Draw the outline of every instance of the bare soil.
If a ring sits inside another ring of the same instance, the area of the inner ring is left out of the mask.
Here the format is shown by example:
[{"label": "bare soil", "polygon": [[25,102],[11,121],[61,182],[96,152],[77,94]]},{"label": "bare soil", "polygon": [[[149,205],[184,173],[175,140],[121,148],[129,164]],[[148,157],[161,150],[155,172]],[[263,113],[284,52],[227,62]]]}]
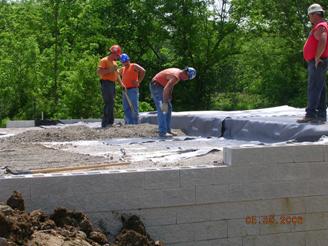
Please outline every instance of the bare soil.
[{"label": "bare soil", "polygon": [[[43,128],[35,127],[28,130],[20,129],[0,129],[0,132],[15,133],[16,135],[10,137],[0,138],[0,167],[9,167],[16,170],[29,170],[45,168],[76,166],[83,166],[93,164],[100,164],[118,162],[120,160],[110,155],[104,156],[97,156],[86,154],[75,153],[45,146],[41,142],[64,142],[86,140],[103,140],[117,138],[137,138],[141,137],[154,138],[158,136],[157,126],[149,124],[140,124],[138,125],[115,125],[112,127],[104,129],[100,128],[91,128],[87,126],[80,125],[57,128]],[[209,153],[207,155],[195,158],[191,158],[163,165],[164,166],[173,166],[192,165],[196,162],[199,164],[212,164],[219,163],[222,158],[222,153]],[[156,165],[150,161],[143,161],[141,162],[129,163],[129,165],[120,167],[118,166],[112,167],[117,169],[121,168],[152,167]],[[179,130],[174,131],[180,136],[184,136],[183,132]]]},{"label": "bare soil", "polygon": [[122,230],[113,238],[109,238],[107,234],[100,229],[93,226],[86,215],[80,212],[70,211],[64,208],[56,208],[53,214],[49,215],[40,210],[35,210],[29,213],[24,210],[25,205],[24,200],[19,192],[14,192],[6,203],[0,203],[0,246],[7,246],[21,245],[34,246],[96,246],[100,245],[107,246],[125,246],[129,245],[134,246],[160,246],[164,244],[158,241],[154,241],[147,233],[144,225],[137,216],[132,215],[126,217],[122,216]]}]

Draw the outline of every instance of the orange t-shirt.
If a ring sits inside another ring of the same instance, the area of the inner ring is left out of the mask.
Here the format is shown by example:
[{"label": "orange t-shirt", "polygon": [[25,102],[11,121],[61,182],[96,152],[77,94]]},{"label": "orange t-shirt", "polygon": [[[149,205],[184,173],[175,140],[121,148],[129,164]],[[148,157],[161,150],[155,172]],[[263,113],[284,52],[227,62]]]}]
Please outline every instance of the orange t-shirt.
[{"label": "orange t-shirt", "polygon": [[182,70],[177,68],[170,68],[163,70],[155,75],[153,78],[153,80],[157,82],[163,86],[164,87],[165,87],[169,80],[168,78],[167,80],[167,76],[170,75],[171,75],[175,77],[179,80],[180,80],[179,74],[180,74]]},{"label": "orange t-shirt", "polygon": [[[101,59],[98,66],[100,68],[108,68],[112,67],[117,66],[117,63],[115,61],[111,61],[107,58],[109,57],[105,57]],[[115,82],[117,80],[118,76],[118,72],[116,71],[114,72],[108,73],[100,77],[101,80],[109,80]]]},{"label": "orange t-shirt", "polygon": [[139,72],[135,71],[135,64],[131,62],[129,67],[122,67],[122,79],[123,83],[127,89],[132,88],[140,87],[132,83],[134,81],[138,81],[138,73]]}]

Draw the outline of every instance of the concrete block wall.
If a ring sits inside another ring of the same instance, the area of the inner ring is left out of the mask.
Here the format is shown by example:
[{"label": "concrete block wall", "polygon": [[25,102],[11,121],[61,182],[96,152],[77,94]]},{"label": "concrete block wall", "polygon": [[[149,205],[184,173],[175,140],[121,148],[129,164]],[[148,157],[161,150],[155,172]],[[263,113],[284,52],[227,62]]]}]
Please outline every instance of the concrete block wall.
[{"label": "concrete block wall", "polygon": [[224,149],[225,166],[201,166],[195,167],[113,171],[95,171],[87,173],[56,175],[29,175],[18,177],[8,177],[0,179],[0,200],[6,200],[14,189],[23,193],[28,210],[41,208],[49,212],[59,206],[86,212],[95,224],[100,223],[114,235],[121,227],[120,214],[136,214],[141,217],[148,231],[153,238],[163,240],[165,245],[178,246],[271,246],[326,246],[328,239],[328,145],[299,144],[299,145],[242,147],[230,147]]}]

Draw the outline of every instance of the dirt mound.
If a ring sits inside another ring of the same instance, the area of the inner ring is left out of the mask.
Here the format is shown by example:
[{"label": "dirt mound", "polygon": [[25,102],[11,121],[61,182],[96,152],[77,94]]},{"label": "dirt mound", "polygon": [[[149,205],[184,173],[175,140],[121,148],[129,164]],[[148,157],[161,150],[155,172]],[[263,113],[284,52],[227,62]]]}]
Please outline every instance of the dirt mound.
[{"label": "dirt mound", "polygon": [[101,128],[91,128],[87,126],[83,126],[79,125],[75,126],[70,126],[59,128],[51,128],[35,130],[30,130],[4,139],[0,139],[0,141],[7,141],[19,143],[24,142],[47,142],[58,141],[56,142],[65,141],[90,140],[108,139],[111,138],[144,137],[153,137],[158,136],[157,127],[156,125],[146,124],[140,124],[136,125],[115,125],[111,127],[103,129]]},{"label": "dirt mound", "polygon": [[[24,201],[20,193],[15,191],[12,196],[8,199],[7,204],[0,204],[0,245],[24,245],[60,246],[96,246],[100,245],[107,246],[148,246],[163,245],[161,242],[152,240],[146,232],[145,227],[137,216],[122,216],[122,220],[123,226],[120,232],[114,239],[108,238],[105,233],[93,227],[87,216],[80,212],[70,211],[64,208],[57,208],[52,215],[49,216],[41,210],[35,210],[29,213],[21,210],[24,206]],[[14,204],[15,207],[11,207],[8,203]]]}]

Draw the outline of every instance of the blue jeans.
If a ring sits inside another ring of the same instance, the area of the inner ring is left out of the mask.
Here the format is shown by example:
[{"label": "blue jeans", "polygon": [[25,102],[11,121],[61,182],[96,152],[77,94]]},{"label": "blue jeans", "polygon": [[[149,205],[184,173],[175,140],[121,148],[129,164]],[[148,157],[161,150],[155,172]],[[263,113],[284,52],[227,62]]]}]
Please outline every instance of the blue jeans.
[{"label": "blue jeans", "polygon": [[105,127],[114,123],[114,108],[115,88],[115,83],[111,81],[107,80],[100,80],[101,84],[101,88],[102,96],[104,103],[103,113],[102,122],[102,127]]},{"label": "blue jeans", "polygon": [[326,73],[328,65],[328,59],[323,59],[323,61],[317,65],[317,69],[315,66],[315,61],[308,62],[308,86],[307,90],[308,102],[306,110],[306,116],[308,117],[317,118],[315,117],[321,118],[325,120],[326,118]]},{"label": "blue jeans", "polygon": [[157,121],[159,128],[159,135],[163,137],[166,133],[171,132],[171,123],[172,105],[170,101],[168,103],[168,112],[164,114],[161,110],[161,105],[163,102],[163,92],[164,88],[162,86],[152,83],[151,82],[149,86],[151,94],[151,95],[155,104],[157,112]]},{"label": "blue jeans", "polygon": [[133,109],[132,111],[131,109],[127,99],[124,91],[123,90],[122,96],[124,115],[124,119],[126,124],[138,124],[138,120],[139,110],[138,112],[139,104],[139,89],[137,88],[131,88],[126,90],[126,92],[131,102]]}]

